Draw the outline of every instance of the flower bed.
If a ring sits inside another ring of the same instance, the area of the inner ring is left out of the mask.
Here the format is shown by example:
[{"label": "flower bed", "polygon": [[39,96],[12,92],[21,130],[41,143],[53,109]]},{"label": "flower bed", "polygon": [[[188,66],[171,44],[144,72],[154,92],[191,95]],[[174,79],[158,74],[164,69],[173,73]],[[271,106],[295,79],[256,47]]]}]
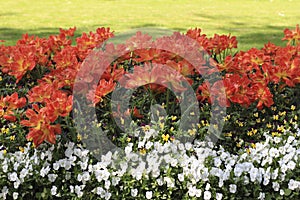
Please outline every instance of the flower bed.
[{"label": "flower bed", "polygon": [[47,199],[61,198],[66,199],[255,199],[298,199],[300,187],[299,170],[299,124],[300,104],[295,97],[299,96],[300,70],[300,31],[298,25],[295,30],[285,29],[283,39],[288,41],[286,46],[282,47],[269,43],[262,49],[253,48],[245,52],[235,50],[237,46],[236,36],[214,34],[210,39],[198,29],[191,29],[184,34],[176,33],[153,40],[149,35],[139,32],[121,44],[115,45],[105,41],[115,35],[107,28],[98,28],[96,32],[84,33],[79,38],[73,38],[76,29],[60,30],[60,34],[44,38],[25,35],[13,46],[0,46],[0,117],[1,130],[0,177],[1,198],[24,199],[28,198]]}]

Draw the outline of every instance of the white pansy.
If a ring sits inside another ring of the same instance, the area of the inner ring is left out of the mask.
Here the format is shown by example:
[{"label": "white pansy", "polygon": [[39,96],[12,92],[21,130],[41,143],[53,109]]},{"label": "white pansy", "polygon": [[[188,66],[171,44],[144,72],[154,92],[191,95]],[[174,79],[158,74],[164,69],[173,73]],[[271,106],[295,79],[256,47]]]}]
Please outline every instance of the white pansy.
[{"label": "white pansy", "polygon": [[279,183],[277,182],[273,182],[272,185],[273,190],[275,191],[279,191],[280,187]]},{"label": "white pansy", "polygon": [[79,198],[83,196],[82,187],[83,186],[79,186],[77,184],[74,188],[74,192],[76,193]]},{"label": "white pansy", "polygon": [[105,199],[106,200],[107,200],[111,198],[111,193],[110,192],[106,192],[104,197]]},{"label": "white pansy", "polygon": [[280,153],[279,150],[273,147],[269,150],[269,154],[272,158],[276,158],[279,157]]},{"label": "white pansy", "polygon": [[153,194],[152,195],[152,191],[147,191],[146,194],[146,199],[151,199]]},{"label": "white pansy", "polygon": [[293,161],[289,161],[286,166],[287,166],[288,169],[293,170],[295,169],[296,165],[297,164]]},{"label": "white pansy", "polygon": [[56,162],[54,163],[53,164],[53,168],[54,170],[58,170],[60,166],[60,164]]},{"label": "white pansy", "polygon": [[105,195],[105,190],[101,187],[97,187],[96,190],[97,195],[101,196],[102,197],[106,196]]},{"label": "white pansy", "polygon": [[54,182],[56,179],[58,175],[56,174],[48,174],[48,179],[50,182]]},{"label": "white pansy", "polygon": [[153,142],[149,141],[148,141],[145,146],[146,149],[150,149],[153,145]]},{"label": "white pansy", "polygon": [[211,199],[211,192],[209,191],[205,191],[204,194],[204,200],[208,200]]},{"label": "white pansy", "polygon": [[8,173],[8,179],[13,182],[17,180],[18,178],[18,174],[15,172],[11,173]]},{"label": "white pansy", "polygon": [[211,184],[207,183],[205,189],[205,190],[209,190],[211,186],[209,185]]},{"label": "white pansy", "polygon": [[258,199],[260,200],[264,200],[265,198],[265,193],[261,192],[260,193]]},{"label": "white pansy", "polygon": [[136,197],[138,193],[138,191],[135,187],[135,189],[131,189],[131,196]]},{"label": "white pansy", "polygon": [[288,188],[291,190],[300,189],[300,183],[299,182],[292,179],[291,179],[288,184]]},{"label": "white pansy", "polygon": [[222,200],[223,196],[223,194],[221,193],[216,193],[216,200]]},{"label": "white pansy", "polygon": [[190,197],[194,197],[195,196],[197,192],[197,188],[195,186],[191,186],[190,188],[189,186],[188,193]]},{"label": "white pansy", "polygon": [[17,192],[13,192],[13,199],[18,199],[19,194]]},{"label": "white pansy", "polygon": [[221,159],[219,157],[215,157],[217,158],[214,158],[214,163],[215,167],[220,167],[222,163]]},{"label": "white pansy", "polygon": [[237,187],[235,184],[231,184],[230,183],[229,188],[230,193],[236,193]]},{"label": "white pansy", "polygon": [[52,186],[51,191],[51,195],[56,195],[57,193],[57,187],[56,186]]},{"label": "white pansy", "polygon": [[280,189],[280,194],[282,197],[285,193],[283,189]]}]

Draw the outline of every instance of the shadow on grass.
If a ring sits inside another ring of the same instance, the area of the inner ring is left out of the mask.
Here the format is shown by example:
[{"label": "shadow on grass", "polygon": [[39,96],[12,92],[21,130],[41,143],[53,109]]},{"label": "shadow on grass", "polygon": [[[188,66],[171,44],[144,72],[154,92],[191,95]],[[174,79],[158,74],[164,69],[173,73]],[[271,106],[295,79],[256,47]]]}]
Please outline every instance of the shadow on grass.
[{"label": "shadow on grass", "polygon": [[[17,41],[17,40],[21,39],[24,34],[28,33],[28,35],[32,35],[37,36],[40,38],[47,38],[51,35],[54,35],[59,34],[59,27],[57,28],[49,28],[41,27],[43,28],[31,29],[26,29],[28,30],[13,28],[0,28],[0,40],[3,40],[8,41],[3,44],[8,46],[15,45]],[[74,37],[78,37],[82,34],[80,31],[76,31]]]}]

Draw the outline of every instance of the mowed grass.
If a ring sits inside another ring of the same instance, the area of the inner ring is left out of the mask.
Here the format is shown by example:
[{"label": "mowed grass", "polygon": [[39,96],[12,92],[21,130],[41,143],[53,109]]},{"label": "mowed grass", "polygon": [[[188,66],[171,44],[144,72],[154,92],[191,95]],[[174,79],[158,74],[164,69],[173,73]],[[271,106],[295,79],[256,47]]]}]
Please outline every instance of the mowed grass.
[{"label": "mowed grass", "polygon": [[83,1],[79,0],[51,0],[46,1],[26,0],[0,0],[0,40],[7,40],[6,45],[14,45],[17,40],[25,33],[32,34],[42,37],[48,37],[49,35],[58,33],[59,28],[77,27],[77,37],[83,32],[93,31],[98,27],[110,27],[117,35],[133,29],[146,27],[154,28],[159,27],[184,32],[189,28],[200,27],[206,35],[211,36],[215,33],[236,35],[239,42],[239,49],[246,50],[252,47],[262,48],[265,43],[270,41],[278,45],[284,44],[281,40],[284,28],[294,28],[299,23],[300,15],[300,1],[296,0],[183,0],[87,0]]}]

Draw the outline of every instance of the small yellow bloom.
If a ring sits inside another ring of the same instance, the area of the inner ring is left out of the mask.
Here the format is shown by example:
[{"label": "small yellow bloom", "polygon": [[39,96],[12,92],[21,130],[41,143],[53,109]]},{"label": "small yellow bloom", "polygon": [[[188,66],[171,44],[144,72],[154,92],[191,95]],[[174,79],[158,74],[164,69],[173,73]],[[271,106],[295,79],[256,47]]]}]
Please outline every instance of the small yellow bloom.
[{"label": "small yellow bloom", "polygon": [[0,77],[0,81],[2,81],[3,80],[1,75]]},{"label": "small yellow bloom", "polygon": [[255,117],[258,117],[258,112],[257,112],[253,114]]},{"label": "small yellow bloom", "polygon": [[241,147],[241,143],[237,143],[236,145],[239,149]]},{"label": "small yellow bloom", "polygon": [[146,150],[147,149],[143,148],[141,149],[140,150],[140,154],[145,155],[146,154]]},{"label": "small yellow bloom", "polygon": [[165,135],[165,134],[162,135],[163,141],[167,142],[168,141],[170,137],[169,134]]},{"label": "small yellow bloom", "polygon": [[97,125],[97,129],[98,128],[102,126],[102,124],[101,123],[97,123],[96,127]]},{"label": "small yellow bloom", "polygon": [[294,117],[295,120],[298,120],[298,116],[296,114]]},{"label": "small yellow bloom", "polygon": [[3,151],[2,149],[3,154],[6,155],[7,151],[5,148]]},{"label": "small yellow bloom", "polygon": [[279,112],[280,117],[281,116],[285,116],[286,115],[286,111],[282,111],[284,112]]},{"label": "small yellow bloom", "polygon": [[160,128],[163,129],[164,129],[164,123],[159,123]]},{"label": "small yellow bloom", "polygon": [[120,120],[122,125],[124,125],[125,121],[121,116]]},{"label": "small yellow bloom", "polygon": [[269,122],[266,126],[268,127],[266,128],[272,128],[272,126]]},{"label": "small yellow bloom", "polygon": [[144,126],[142,128],[144,132],[145,132],[150,130],[150,126],[148,125]]},{"label": "small yellow bloom", "polygon": [[171,117],[172,121],[175,121],[177,118],[177,116],[173,116]]},{"label": "small yellow bloom", "polygon": [[224,134],[226,138],[227,137],[232,137],[232,132],[229,132]]},{"label": "small yellow bloom", "polygon": [[256,144],[255,143],[251,143],[251,147],[254,148],[256,148]]},{"label": "small yellow bloom", "polygon": [[280,119],[279,118],[279,116],[277,115],[273,115],[273,119],[276,120]]},{"label": "small yellow bloom", "polygon": [[173,125],[170,129],[171,133],[174,129]]},{"label": "small yellow bloom", "polygon": [[174,141],[175,139],[174,135],[173,137],[172,135],[170,138],[171,141]]},{"label": "small yellow bloom", "polygon": [[15,140],[15,135],[11,135],[13,136],[10,136],[10,140],[13,141]]},{"label": "small yellow bloom", "polygon": [[82,140],[82,138],[81,134],[77,134],[77,140],[80,141]]},{"label": "small yellow bloom", "polygon": [[189,129],[188,132],[191,136],[195,135],[196,133],[196,129]]},{"label": "small yellow bloom", "polygon": [[255,122],[260,123],[261,121],[261,119],[259,118],[255,120],[257,121]]},{"label": "small yellow bloom", "polygon": [[248,149],[246,150],[249,155],[251,153],[250,149],[246,148]]},{"label": "small yellow bloom", "polygon": [[277,108],[276,106],[272,106],[271,108],[274,112],[275,110],[276,112]]},{"label": "small yellow bloom", "polygon": [[131,140],[131,138],[129,136],[127,139],[127,142],[130,142]]},{"label": "small yellow bloom", "polygon": [[24,148],[20,146],[19,149],[23,154],[24,152]]},{"label": "small yellow bloom", "polygon": [[190,115],[193,116],[196,114],[193,112],[191,112]]},{"label": "small yellow bloom", "polygon": [[291,108],[291,110],[295,110],[296,108],[296,106],[292,105]]}]

